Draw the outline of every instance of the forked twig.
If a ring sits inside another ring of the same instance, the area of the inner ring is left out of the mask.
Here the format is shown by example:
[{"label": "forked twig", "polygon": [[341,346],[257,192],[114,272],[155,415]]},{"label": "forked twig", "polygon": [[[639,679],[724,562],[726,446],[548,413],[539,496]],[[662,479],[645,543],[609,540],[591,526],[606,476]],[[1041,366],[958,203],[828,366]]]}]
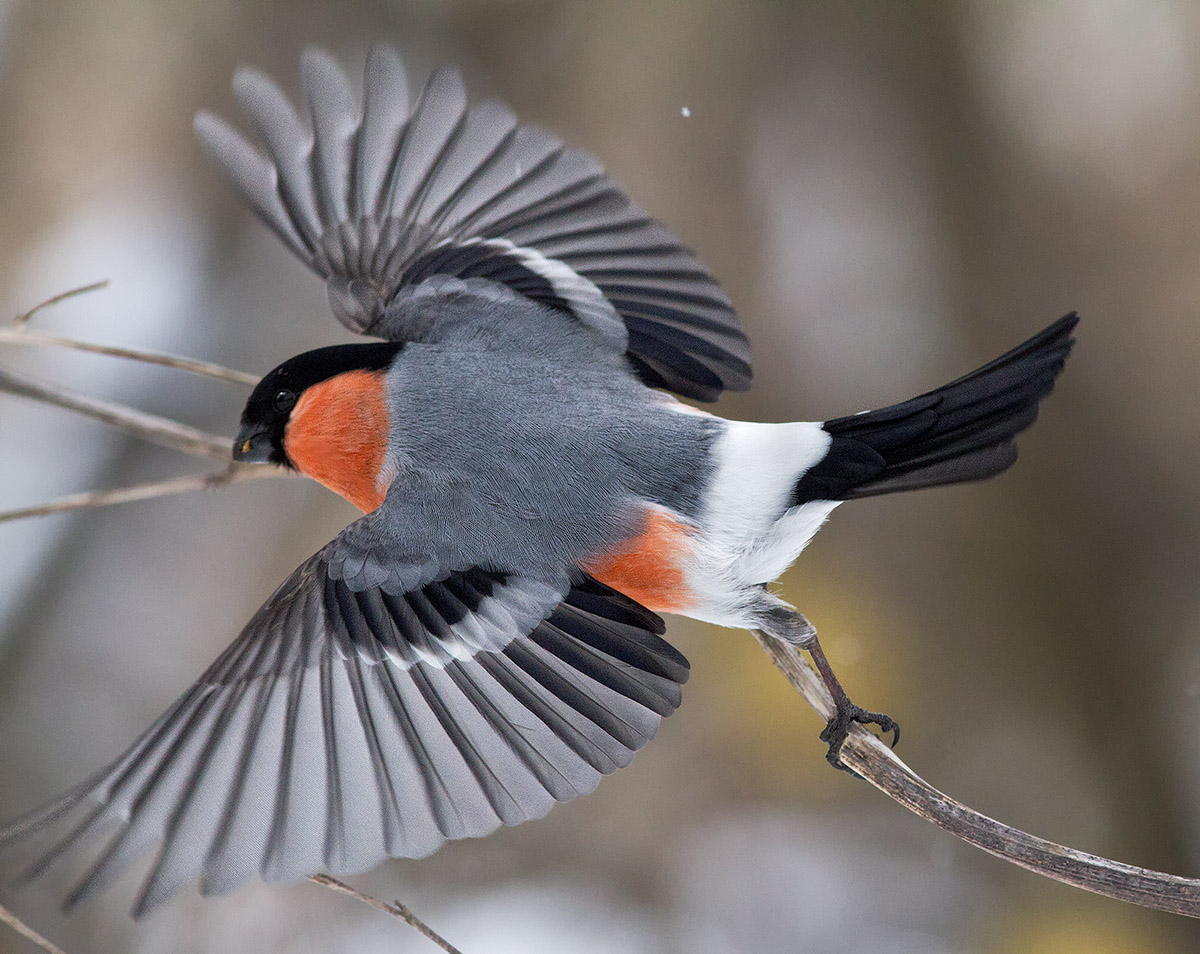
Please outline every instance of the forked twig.
[{"label": "forked twig", "polygon": [[406,923],[449,954],[463,954],[460,950],[452,945],[427,925],[405,905],[398,901],[384,902],[326,874],[319,874],[310,877],[310,881],[355,898]]},{"label": "forked twig", "polygon": [[232,439],[211,434],[170,419],[81,394],[59,386],[40,383],[0,368],[0,391],[37,400],[101,421],[148,442],[187,454],[225,462],[223,470],[106,490],[87,491],[40,504],[0,511],[0,523],[27,518],[143,500],[198,490],[208,490],[258,479],[294,476],[292,472],[265,465],[236,463],[231,460]]},{"label": "forked twig", "polygon": [[[288,476],[290,472],[260,465],[237,464],[230,460],[232,439],[215,435],[167,418],[80,393],[61,386],[45,384],[0,367],[0,391],[56,406],[100,421],[146,441],[190,455],[226,462],[227,466],[219,471],[112,489],[73,494],[42,504],[0,511],[0,522],[149,499],[196,490],[203,490],[263,478]],[[240,384],[255,385],[258,377],[210,363],[134,348],[120,348],[34,333],[24,329],[31,318],[43,309],[72,297],[106,287],[106,280],[58,294],[15,318],[11,329],[0,328],[0,343],[61,346],[169,367]]]},{"label": "forked twig", "polygon": [[95,343],[68,337],[30,332],[27,327],[32,318],[44,310],[72,298],[106,288],[110,282],[106,279],[60,293],[38,304],[29,310],[14,317],[9,329],[0,328],[0,344],[53,346],[133,360],[187,371],[196,374],[253,387],[260,379],[255,375],[230,369],[217,364],[140,348]]}]

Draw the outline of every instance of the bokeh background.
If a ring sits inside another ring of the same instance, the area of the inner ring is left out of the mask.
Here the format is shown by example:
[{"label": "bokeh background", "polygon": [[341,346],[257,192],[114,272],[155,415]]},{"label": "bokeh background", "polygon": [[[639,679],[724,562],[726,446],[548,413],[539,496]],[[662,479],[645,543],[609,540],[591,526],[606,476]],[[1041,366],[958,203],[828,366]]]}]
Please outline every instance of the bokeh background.
[{"label": "bokeh background", "polygon": [[[1063,843],[1149,867],[1200,875],[1200,100],[1200,5],[1140,0],[868,3],[400,0],[6,0],[0,11],[0,310],[12,315],[61,290],[107,277],[112,287],[38,317],[40,328],[180,352],[261,373],[292,353],[346,337],[328,316],[322,287],[235,200],[193,141],[190,116],[202,106],[233,115],[229,76],[243,62],[268,69],[294,93],[300,49],[324,44],[354,73],[374,39],[397,44],[417,79],[442,60],[461,62],[476,93],[503,97],[523,116],[596,153],[636,198],[694,246],[731,293],[756,349],[756,389],[719,405],[727,416],[772,420],[821,419],[906,398],[979,365],[1072,308],[1084,314],[1077,350],[1012,471],[987,484],[864,501],[841,509],[783,582],[784,593],[812,618],[853,697],[902,721],[902,756],[934,783],[984,812]],[[489,952],[1155,954],[1200,948],[1195,925],[1058,886],[964,846],[824,763],[818,722],[744,633],[674,620],[669,633],[694,664],[683,707],[632,766],[543,820],[355,879],[377,895],[402,898],[469,954]],[[0,526],[0,816],[15,816],[115,756],[220,650],[281,578],[355,515],[347,503],[304,481],[268,481],[229,490]],[[20,893],[8,902],[69,952],[431,951],[405,927],[318,887],[249,888],[225,900],[188,896],[140,924],[125,916],[137,882],[135,878],[67,919],[53,905],[66,880]],[[15,398],[0,396],[0,508],[196,469],[197,464]],[[245,391],[108,359],[7,348],[2,364],[230,435]],[[0,953],[33,950],[0,928]]]}]

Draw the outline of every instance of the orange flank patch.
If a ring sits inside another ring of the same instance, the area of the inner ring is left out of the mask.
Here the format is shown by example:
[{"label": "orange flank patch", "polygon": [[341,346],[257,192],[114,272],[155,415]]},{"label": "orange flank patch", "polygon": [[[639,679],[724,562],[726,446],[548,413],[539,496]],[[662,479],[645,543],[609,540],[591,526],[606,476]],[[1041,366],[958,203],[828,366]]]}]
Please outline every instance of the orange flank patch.
[{"label": "orange flank patch", "polygon": [[380,472],[384,463],[389,425],[389,417],[384,396],[383,372],[357,370],[340,374],[310,387],[303,392],[291,413],[284,437],[285,451],[297,469],[345,498],[365,512],[374,511],[383,501],[387,486],[381,486]]},{"label": "orange flank patch", "polygon": [[685,581],[684,563],[691,550],[691,526],[660,507],[646,507],[640,532],[622,543],[616,549],[584,564],[583,569],[596,579],[630,597],[652,611],[661,612],[675,612],[683,610],[692,602],[692,594]]}]

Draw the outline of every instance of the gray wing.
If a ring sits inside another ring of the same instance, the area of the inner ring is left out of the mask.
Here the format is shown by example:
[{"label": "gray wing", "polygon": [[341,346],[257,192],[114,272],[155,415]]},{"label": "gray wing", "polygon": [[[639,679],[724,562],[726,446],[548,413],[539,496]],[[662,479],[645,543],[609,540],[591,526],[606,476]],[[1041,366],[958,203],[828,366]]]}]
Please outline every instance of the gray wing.
[{"label": "gray wing", "polygon": [[401,340],[418,334],[403,307],[407,294],[432,279],[438,289],[448,277],[496,282],[544,304],[567,311],[624,350],[643,381],[692,397],[712,401],[725,389],[745,390],[750,382],[750,347],[727,297],[709,273],[669,230],[647,217],[586,153],[570,149],[542,129],[518,123],[506,107],[490,101],[468,106],[461,76],[453,67],[436,70],[411,106],[402,62],[390,48],[374,48],[367,60],[361,109],[340,69],[325,52],[306,51],[301,69],[311,133],[271,78],[246,68],[235,75],[234,92],[266,152],[258,150],[223,120],[203,112],[195,126],[205,147],[257,213],[296,254],[327,281],[333,313],[352,330]]},{"label": "gray wing", "polygon": [[157,846],[157,856],[134,907],[139,916],[199,878],[203,893],[225,893],[253,878],[290,883],[316,873],[363,871],[387,857],[424,857],[448,839],[475,837],[546,814],[553,804],[592,791],[602,775],[626,764],[678,704],[688,662],[661,638],[662,620],[636,603],[582,574],[542,581],[479,567],[440,573],[406,589],[392,583],[354,588],[341,570],[339,537],[299,567],[269,599],[225,653],[126,753],[76,790],[0,831],[0,853],[7,855],[33,844],[40,853],[23,877],[34,877],[74,852],[109,836],[67,900],[69,907],[105,888],[128,864]]}]

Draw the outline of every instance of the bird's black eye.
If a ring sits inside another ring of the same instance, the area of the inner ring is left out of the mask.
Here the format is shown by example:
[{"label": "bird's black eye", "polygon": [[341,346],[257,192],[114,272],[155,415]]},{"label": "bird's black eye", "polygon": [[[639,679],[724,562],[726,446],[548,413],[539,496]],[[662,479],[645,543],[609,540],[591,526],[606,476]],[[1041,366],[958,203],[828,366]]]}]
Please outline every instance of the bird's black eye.
[{"label": "bird's black eye", "polygon": [[276,412],[285,413],[291,410],[294,406],[297,399],[295,394],[292,391],[284,389],[277,392],[273,400],[273,405]]}]

